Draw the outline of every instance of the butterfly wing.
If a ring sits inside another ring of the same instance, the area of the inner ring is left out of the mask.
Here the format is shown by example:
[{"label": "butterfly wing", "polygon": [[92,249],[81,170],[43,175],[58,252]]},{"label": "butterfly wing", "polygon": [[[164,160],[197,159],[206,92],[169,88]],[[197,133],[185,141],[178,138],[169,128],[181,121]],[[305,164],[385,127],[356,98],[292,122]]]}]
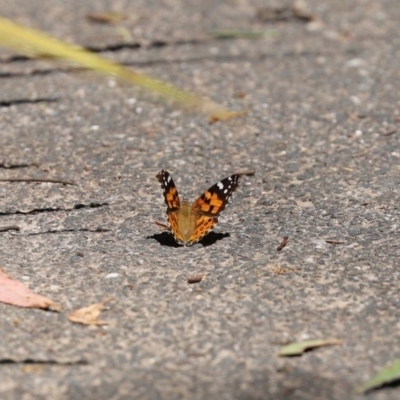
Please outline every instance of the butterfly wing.
[{"label": "butterfly wing", "polygon": [[193,213],[197,213],[199,216],[196,222],[196,227],[194,232],[189,239],[188,244],[192,244],[202,239],[214,226],[218,221],[218,217],[222,211],[223,211],[231,196],[238,186],[239,179],[239,175],[234,174],[218,182],[210,188],[192,204],[191,208]]},{"label": "butterfly wing", "polygon": [[183,244],[184,242],[183,238],[179,230],[178,219],[178,214],[175,212],[168,213],[168,210],[167,213],[167,218],[170,226],[170,230],[172,233],[177,243]]},{"label": "butterfly wing", "polygon": [[162,169],[157,175],[158,180],[161,184],[163,191],[164,199],[167,206],[167,214],[174,211],[178,210],[180,207],[180,201],[177,189],[172,178],[168,172],[168,171]]},{"label": "butterfly wing", "polygon": [[235,191],[238,186],[239,179],[239,175],[234,174],[218,182],[211,187],[206,191],[193,203],[191,208],[193,212],[197,212],[202,215],[208,216],[213,218],[218,217],[220,213],[224,210],[226,205],[231,197],[232,193]]},{"label": "butterfly wing", "polygon": [[159,181],[163,190],[164,199],[167,206],[167,217],[169,224],[169,228],[178,243],[182,243],[182,236],[179,232],[178,223],[178,211],[180,207],[180,201],[177,189],[172,178],[169,173],[165,170],[161,170],[157,175]]},{"label": "butterfly wing", "polygon": [[214,226],[218,221],[218,218],[209,217],[204,215],[201,215],[196,221],[196,226],[195,230],[188,240],[187,245],[191,245],[197,242],[203,238],[207,233],[209,233]]}]

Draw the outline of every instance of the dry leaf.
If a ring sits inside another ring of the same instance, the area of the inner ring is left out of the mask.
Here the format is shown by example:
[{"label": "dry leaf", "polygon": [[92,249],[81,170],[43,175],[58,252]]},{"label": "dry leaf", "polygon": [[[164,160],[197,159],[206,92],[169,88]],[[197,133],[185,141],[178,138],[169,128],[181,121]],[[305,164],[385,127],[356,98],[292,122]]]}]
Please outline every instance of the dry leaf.
[{"label": "dry leaf", "polygon": [[61,311],[61,306],[44,296],[33,293],[26,285],[12,278],[0,267],[0,302],[9,304],[21,307],[49,309],[55,311]]},{"label": "dry leaf", "polygon": [[78,323],[85,325],[95,325],[99,326],[108,324],[108,322],[106,321],[99,320],[100,315],[104,307],[103,306],[114,299],[107,299],[99,303],[93,304],[83,308],[76,310],[69,314],[68,318],[71,322]]},{"label": "dry leaf", "polygon": [[248,110],[240,111],[235,111],[217,110],[217,111],[210,115],[208,121],[210,125],[215,123],[219,121],[224,121],[228,120],[232,118],[240,117],[244,116],[248,114]]}]

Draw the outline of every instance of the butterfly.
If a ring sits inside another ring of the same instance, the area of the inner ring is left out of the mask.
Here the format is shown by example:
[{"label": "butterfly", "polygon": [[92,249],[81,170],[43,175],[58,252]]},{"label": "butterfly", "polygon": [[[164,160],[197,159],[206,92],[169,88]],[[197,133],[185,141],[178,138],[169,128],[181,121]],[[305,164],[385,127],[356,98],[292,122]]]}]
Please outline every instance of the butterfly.
[{"label": "butterfly", "polygon": [[234,174],[216,183],[207,190],[196,200],[191,205],[187,199],[180,200],[177,189],[168,171],[162,169],[156,176],[161,184],[163,191],[164,199],[167,206],[167,216],[169,224],[168,228],[172,233],[176,241],[185,246],[189,246],[201,240],[213,227],[218,221],[218,217],[225,207],[232,194],[238,186],[239,179],[239,175]]}]

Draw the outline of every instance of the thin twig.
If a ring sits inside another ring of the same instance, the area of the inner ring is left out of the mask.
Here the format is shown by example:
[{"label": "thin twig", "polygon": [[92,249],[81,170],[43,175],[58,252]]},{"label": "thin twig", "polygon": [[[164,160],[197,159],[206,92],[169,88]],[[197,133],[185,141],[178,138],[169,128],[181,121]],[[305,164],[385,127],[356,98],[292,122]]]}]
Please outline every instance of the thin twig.
[{"label": "thin twig", "polygon": [[288,236],[284,236],[282,241],[278,247],[277,246],[277,251],[280,251],[287,245],[289,237]]},{"label": "thin twig", "polygon": [[235,173],[236,175],[245,176],[251,176],[255,175],[255,170],[253,169],[249,169],[247,170],[236,171]]},{"label": "thin twig", "polygon": [[170,227],[168,225],[161,223],[157,221],[154,221],[154,224],[158,226],[162,231],[170,231]]},{"label": "thin twig", "polygon": [[394,129],[392,130],[382,134],[382,136],[390,136],[396,133],[397,133],[397,129]]}]

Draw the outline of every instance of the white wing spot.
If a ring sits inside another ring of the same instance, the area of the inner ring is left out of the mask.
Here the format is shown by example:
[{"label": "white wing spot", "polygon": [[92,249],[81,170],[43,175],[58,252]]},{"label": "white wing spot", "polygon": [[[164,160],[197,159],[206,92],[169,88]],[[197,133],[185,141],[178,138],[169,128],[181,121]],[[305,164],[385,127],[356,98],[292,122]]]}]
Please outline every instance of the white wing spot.
[{"label": "white wing spot", "polygon": [[225,195],[228,191],[228,189],[225,189],[224,192]]},{"label": "white wing spot", "polygon": [[221,191],[224,187],[224,186],[222,182],[218,182],[217,185],[217,186]]}]

